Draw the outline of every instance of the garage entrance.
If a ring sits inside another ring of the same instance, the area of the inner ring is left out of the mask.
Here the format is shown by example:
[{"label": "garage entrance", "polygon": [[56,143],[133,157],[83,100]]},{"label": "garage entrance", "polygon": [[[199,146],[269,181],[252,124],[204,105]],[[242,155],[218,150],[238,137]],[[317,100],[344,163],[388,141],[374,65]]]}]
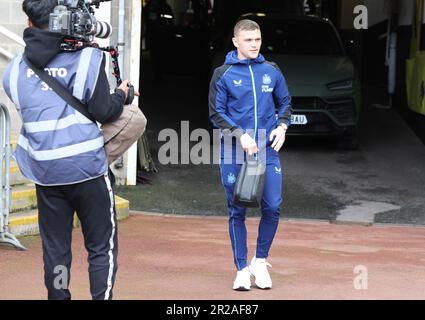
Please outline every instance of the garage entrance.
[{"label": "garage entrance", "polygon": [[[218,165],[162,165],[157,158],[158,151],[165,142],[158,142],[158,135],[165,127],[181,132],[181,121],[189,121],[191,130],[202,128],[211,130],[208,114],[208,87],[212,70],[223,62],[221,55],[227,51],[232,26],[241,14],[251,12],[259,19],[271,17],[275,19],[298,20],[306,25],[325,18],[330,20],[337,36],[335,43],[340,44],[348,59],[335,60],[311,55],[311,50],[319,48],[307,44],[304,53],[294,52],[294,56],[302,55],[306,76],[291,81],[291,70],[300,60],[293,59],[290,64],[285,64],[285,57],[278,62],[287,79],[293,98],[293,106],[296,114],[305,115],[308,123],[315,120],[313,134],[305,134],[303,124],[294,125],[281,154],[284,171],[284,202],[281,215],[287,218],[301,218],[368,223],[384,222],[421,224],[425,222],[425,203],[421,191],[425,182],[425,155],[423,145],[405,119],[414,114],[414,119],[420,119],[420,115],[407,108],[405,74],[405,61],[411,52],[406,46],[412,39],[412,34],[406,31],[413,23],[407,19],[414,10],[413,2],[398,4],[388,1],[246,1],[196,1],[155,1],[144,2],[143,46],[141,68],[142,107],[149,120],[148,135],[151,151],[159,172],[151,173],[140,169],[138,186],[121,188],[118,193],[129,199],[134,209],[153,212],[193,214],[226,215],[225,197],[220,183]],[[358,145],[338,146],[338,137],[321,134],[329,127],[327,118],[320,122],[321,117],[335,119],[332,125],[350,123],[351,117],[358,117],[357,128]],[[327,80],[322,83],[324,93],[302,95],[304,85],[312,79],[312,71],[322,70],[318,81]],[[355,30],[353,26],[357,4],[367,9],[368,29]],[[354,70],[352,78],[340,77],[336,71],[329,73],[331,68],[346,64],[350,59]],[[262,37],[266,38],[274,31],[284,39],[288,28],[285,24],[278,24]],[[264,54],[279,60],[278,46],[263,47]],[[399,34],[395,51],[389,51],[393,33]],[[293,40],[295,45],[305,34],[299,33]],[[352,88],[351,95],[345,94],[344,88]],[[359,114],[353,107],[361,103]],[[394,60],[389,54],[397,54]]]}]

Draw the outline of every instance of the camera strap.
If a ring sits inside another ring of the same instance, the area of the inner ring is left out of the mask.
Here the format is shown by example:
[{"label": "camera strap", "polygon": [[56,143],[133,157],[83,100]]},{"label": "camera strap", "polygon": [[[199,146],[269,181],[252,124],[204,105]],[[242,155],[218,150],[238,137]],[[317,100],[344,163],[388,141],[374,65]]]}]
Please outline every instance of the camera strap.
[{"label": "camera strap", "polygon": [[54,77],[50,76],[47,72],[36,67],[24,54],[23,59],[28,66],[37,74],[42,81],[43,81],[58,95],[69,105],[79,112],[87,118],[96,123],[94,119],[89,113],[86,105],[83,104],[80,100],[75,97],[57,81]]}]

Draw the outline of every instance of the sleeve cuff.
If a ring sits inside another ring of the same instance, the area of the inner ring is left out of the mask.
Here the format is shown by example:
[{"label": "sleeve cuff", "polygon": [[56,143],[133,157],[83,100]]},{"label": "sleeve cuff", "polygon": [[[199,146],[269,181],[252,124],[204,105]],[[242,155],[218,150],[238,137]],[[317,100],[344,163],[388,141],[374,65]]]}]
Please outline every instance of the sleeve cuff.
[{"label": "sleeve cuff", "polygon": [[121,98],[123,105],[125,102],[125,92],[122,90],[117,88],[116,90],[115,88],[115,94],[118,94]]},{"label": "sleeve cuff", "polygon": [[240,128],[236,128],[236,129],[232,131],[232,135],[238,138],[238,139],[242,138],[240,137],[245,134],[245,131],[244,130]]},{"label": "sleeve cuff", "polygon": [[290,125],[290,119],[279,119],[278,123],[278,127],[279,126],[283,125],[287,127],[285,128],[288,129]]}]

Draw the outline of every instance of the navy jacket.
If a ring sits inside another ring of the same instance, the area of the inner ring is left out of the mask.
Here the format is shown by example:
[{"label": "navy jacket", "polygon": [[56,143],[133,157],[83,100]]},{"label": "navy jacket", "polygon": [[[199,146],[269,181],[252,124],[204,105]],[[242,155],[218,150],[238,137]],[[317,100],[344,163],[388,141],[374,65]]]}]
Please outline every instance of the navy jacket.
[{"label": "navy jacket", "polygon": [[215,70],[210,84],[209,101],[209,108],[210,120],[215,127],[230,132],[238,138],[247,131],[253,132],[256,139],[258,138],[258,130],[265,129],[268,137],[277,126],[284,123],[289,127],[292,112],[291,99],[284,76],[275,63],[266,61],[261,54],[255,60],[238,60],[237,51],[230,51],[226,57],[225,64]]}]

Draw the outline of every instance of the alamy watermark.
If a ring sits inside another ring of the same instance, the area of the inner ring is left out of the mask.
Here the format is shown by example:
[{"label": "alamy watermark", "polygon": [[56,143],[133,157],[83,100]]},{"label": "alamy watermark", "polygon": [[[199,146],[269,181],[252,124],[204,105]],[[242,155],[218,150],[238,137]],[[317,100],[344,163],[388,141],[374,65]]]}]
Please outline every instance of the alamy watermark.
[{"label": "alamy watermark", "polygon": [[60,290],[64,290],[68,289],[69,276],[67,267],[62,265],[58,265],[53,269],[54,274],[59,274],[54,278],[54,282],[53,285],[55,289]]},{"label": "alamy watermark", "polygon": [[368,288],[368,270],[366,266],[362,265],[356,265],[353,270],[353,272],[356,276],[354,278],[353,283],[354,289],[359,290],[367,290]]},{"label": "alamy watermark", "polygon": [[368,8],[364,5],[358,5],[354,7],[354,9],[353,13],[357,15],[354,19],[353,25],[356,30],[368,29]]},{"label": "alamy watermark", "polygon": [[[181,121],[180,133],[173,129],[167,128],[160,131],[158,135],[158,141],[163,142],[158,151],[158,161],[163,165],[174,165],[181,164],[186,165],[191,164],[195,165],[208,164],[243,164],[245,160],[245,153],[236,135],[228,130],[215,129],[210,131],[200,128],[190,131],[189,121]],[[266,147],[270,142],[270,137],[267,137],[267,131],[264,129],[255,130],[246,130],[251,137],[256,137],[257,146],[260,150],[256,157],[262,161],[266,161]]]}]

